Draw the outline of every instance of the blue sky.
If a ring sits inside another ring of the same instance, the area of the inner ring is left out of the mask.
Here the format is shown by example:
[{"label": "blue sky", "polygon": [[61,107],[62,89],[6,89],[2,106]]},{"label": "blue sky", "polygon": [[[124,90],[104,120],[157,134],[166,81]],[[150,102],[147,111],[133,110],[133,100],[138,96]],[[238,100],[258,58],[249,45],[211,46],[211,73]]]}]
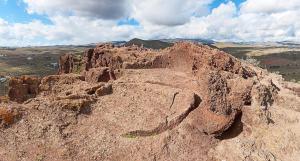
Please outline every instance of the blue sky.
[{"label": "blue sky", "polygon": [[[210,4],[210,8],[211,10],[218,7],[220,4],[228,2],[227,0],[215,0]],[[246,0],[232,0],[232,2],[233,2],[238,6],[243,2]]]},{"label": "blue sky", "polygon": [[128,40],[135,37],[147,39],[172,38],[201,38],[212,39],[218,41],[236,41],[240,42],[245,41],[299,41],[300,33],[299,15],[300,11],[300,0],[270,0],[266,1],[258,0],[151,0],[113,0],[53,0],[49,1],[29,0],[0,0],[0,46],[14,46],[64,44],[79,44],[118,40]]},{"label": "blue sky", "polygon": [[26,10],[27,5],[22,1],[20,0],[0,0],[0,18],[1,18],[11,23],[24,23],[29,22],[35,20],[39,20],[43,22],[44,23],[50,24],[51,22],[46,15],[32,14],[28,14],[28,12]]}]

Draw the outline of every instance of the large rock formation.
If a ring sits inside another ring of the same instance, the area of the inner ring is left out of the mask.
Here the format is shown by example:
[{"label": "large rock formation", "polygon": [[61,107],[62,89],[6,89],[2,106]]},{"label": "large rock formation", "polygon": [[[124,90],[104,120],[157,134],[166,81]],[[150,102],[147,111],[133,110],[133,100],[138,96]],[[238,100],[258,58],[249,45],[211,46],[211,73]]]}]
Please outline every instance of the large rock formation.
[{"label": "large rock formation", "polygon": [[66,54],[62,56],[59,59],[59,67],[58,74],[65,74],[72,73],[74,68],[74,58],[72,57],[75,57],[71,54]]},{"label": "large rock formation", "polygon": [[[300,124],[300,98],[287,88],[285,84],[278,75],[270,74],[263,70],[241,62],[233,57],[221,51],[204,46],[191,43],[177,43],[173,47],[158,51],[146,49],[134,46],[130,47],[115,47],[110,44],[103,44],[86,51],[83,56],[83,66],[81,74],[64,74],[44,77],[35,89],[39,89],[38,95],[22,104],[14,104],[13,112],[8,111],[10,102],[0,104],[5,109],[0,116],[5,124],[0,140],[3,144],[0,150],[0,157],[4,160],[152,160],[280,160],[294,160],[299,158],[300,141],[300,134],[297,128]],[[17,81],[11,85],[15,90],[27,83]],[[72,72],[66,65],[62,73]],[[62,61],[62,64],[71,64],[68,61]],[[299,88],[296,84],[289,89]],[[282,136],[286,136],[285,141],[281,141]],[[18,98],[22,96],[11,94]],[[281,145],[275,146],[278,141]]]},{"label": "large rock formation", "polygon": [[39,90],[40,78],[32,76],[23,76],[19,77],[14,77],[9,80],[9,87],[8,96],[11,101],[13,101],[21,103],[31,98],[34,98],[39,92]]},{"label": "large rock formation", "polygon": [[[205,98],[199,109],[195,113],[196,116],[192,116],[195,126],[204,131],[210,134],[220,134],[230,127],[234,120],[241,110],[244,105],[251,102],[251,89],[255,81],[247,79],[256,76],[255,72],[247,67],[243,67],[240,61],[229,55],[218,50],[212,49],[206,46],[199,46],[189,43],[178,43],[173,47],[159,52],[134,46],[130,47],[116,48],[109,44],[100,45],[94,49],[87,50],[84,55],[84,62],[86,79],[92,82],[110,81],[109,71],[124,69],[150,69],[163,68],[170,69],[173,73],[180,72],[185,73],[189,77],[195,79],[199,84],[196,91],[201,97]],[[185,87],[191,90],[196,90],[192,87]],[[170,86],[174,85],[170,82],[166,82]],[[106,69],[107,72],[104,72],[100,69]],[[207,117],[197,117],[203,115]]]}]

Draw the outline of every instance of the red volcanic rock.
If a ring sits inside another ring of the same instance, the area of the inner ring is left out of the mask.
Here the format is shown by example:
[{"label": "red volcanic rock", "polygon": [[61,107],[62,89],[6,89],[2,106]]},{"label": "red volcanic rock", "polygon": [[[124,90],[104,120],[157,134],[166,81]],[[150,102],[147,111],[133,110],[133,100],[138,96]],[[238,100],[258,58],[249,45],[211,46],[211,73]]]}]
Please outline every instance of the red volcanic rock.
[{"label": "red volcanic rock", "polygon": [[79,81],[83,81],[85,80],[84,76],[71,74],[66,74],[68,75],[52,75],[44,77],[41,81],[41,83],[39,87],[40,91],[51,91],[55,93],[64,91],[67,89],[65,89],[60,85],[65,84],[73,84]]},{"label": "red volcanic rock", "polygon": [[113,49],[112,46],[106,45],[104,46],[99,46],[95,49],[91,49],[87,50],[84,54],[84,62],[85,70],[87,71],[92,68],[103,67],[117,68],[121,68],[122,61],[120,57],[116,56],[114,56],[113,52],[108,49]]},{"label": "red volcanic rock", "polygon": [[[93,49],[89,49],[84,53],[83,60],[84,71],[82,71],[86,81],[91,83],[106,82],[117,79],[112,71],[122,69],[122,70],[133,69],[156,69],[163,68],[170,69],[175,72],[182,72],[187,74],[192,78],[196,79],[199,85],[201,97],[205,98],[201,104],[201,110],[197,110],[193,113],[197,113],[204,116],[200,119],[198,117],[191,117],[196,127],[210,134],[220,134],[230,127],[236,117],[241,111],[242,107],[246,104],[251,104],[251,89],[254,82],[246,79],[256,76],[256,73],[250,68],[242,66],[240,61],[226,53],[203,45],[196,45],[192,43],[176,43],[173,47],[158,51],[156,50],[151,50],[135,46],[127,47],[115,47],[111,44],[102,44]],[[66,66],[66,69],[71,69],[73,60],[71,56],[65,55],[62,59],[62,67]],[[239,84],[234,84],[237,80],[245,83]]]},{"label": "red volcanic rock", "polygon": [[85,80],[88,82],[94,83],[101,82],[108,82],[110,80],[115,80],[115,77],[113,71],[107,67],[100,67],[96,68],[91,68],[90,70],[85,72]]},{"label": "red volcanic rock", "polygon": [[[18,159],[23,160],[51,159],[56,160],[181,160],[246,160],[273,160],[269,158],[278,154],[287,156],[278,159],[285,160],[293,155],[282,150],[282,146],[276,146],[278,141],[283,145],[299,147],[296,128],[299,124],[299,114],[290,113],[290,107],[299,111],[299,99],[292,92],[281,85],[279,78],[260,69],[241,62],[227,53],[202,45],[182,42],[163,50],[150,50],[134,46],[128,47],[115,47],[109,44],[103,44],[85,52],[82,61],[74,61],[77,57],[68,55],[61,57],[60,75],[53,75],[45,77],[40,82],[30,77],[13,78],[10,83],[10,99],[21,102],[29,98],[29,94],[38,94],[36,98],[22,104],[22,118],[15,125],[13,120],[17,119],[9,108],[0,111],[0,124],[9,125],[8,129],[2,131],[0,140],[3,144],[0,150],[0,157],[4,160]],[[84,63],[81,74],[72,73],[76,62]],[[256,125],[257,119],[263,120],[261,125]],[[264,123],[265,119],[270,123],[275,123],[270,126]],[[268,149],[276,149],[272,154],[267,152]],[[280,141],[282,135],[290,138]],[[279,98],[275,108],[271,105]],[[299,90],[299,86],[294,85],[289,88],[295,88]],[[0,107],[5,103],[11,105],[12,102],[5,101]],[[228,154],[230,159],[222,158]],[[19,147],[15,149],[17,141]],[[219,156],[218,150],[222,152]],[[286,96],[290,97],[284,100]]]},{"label": "red volcanic rock", "polygon": [[165,67],[166,66],[160,63],[164,63],[160,53],[150,50],[133,46],[131,47],[123,47],[119,48],[109,44],[103,44],[98,46],[94,49],[91,49],[87,50],[84,54],[84,63],[85,71],[87,71],[91,69],[92,68],[104,67],[108,67],[112,69],[112,70],[119,69],[145,69]]},{"label": "red volcanic rock", "polygon": [[59,67],[58,74],[65,74],[72,73],[74,66],[74,59],[72,54],[66,54],[62,56],[59,59]]},{"label": "red volcanic rock", "polygon": [[190,43],[177,43],[173,47],[166,50],[167,54],[167,57],[164,63],[168,64],[168,68],[173,68],[177,70],[188,72],[193,72],[196,76],[198,72],[199,73],[208,73],[211,71],[222,71],[234,74],[238,74],[245,78],[252,77],[256,75],[254,71],[250,69],[246,69],[246,68],[242,66],[240,61],[232,56],[222,51],[215,49],[209,48],[211,47],[201,45],[197,45]]},{"label": "red volcanic rock", "polygon": [[91,60],[92,60],[94,49],[89,49],[86,51],[85,52],[83,56],[84,56],[85,70],[87,71],[91,68],[93,67]]},{"label": "red volcanic rock", "polygon": [[27,99],[36,97],[36,96],[39,92],[39,90],[40,78],[32,76],[24,76],[20,77],[14,77],[9,80],[9,88],[8,95],[10,100],[13,101],[21,103],[27,100]]},{"label": "red volcanic rock", "polygon": [[12,102],[6,103],[0,103],[0,129],[3,128],[7,128],[18,121],[22,116],[22,111],[23,111],[21,106],[16,103]]},{"label": "red volcanic rock", "polygon": [[[201,110],[195,110],[198,116],[192,117],[194,121],[195,126],[204,131],[210,134],[220,134],[230,127],[239,112],[241,112],[242,106],[251,102],[251,88],[254,82],[246,79],[256,76],[255,72],[249,68],[243,67],[240,61],[224,52],[201,45],[196,45],[192,43],[176,43],[173,47],[158,51],[150,50],[134,46],[130,47],[114,47],[113,45],[105,44],[100,45],[93,49],[86,51],[84,55],[85,77],[88,82],[106,82],[112,79],[110,72],[116,69],[144,69],[165,68],[173,70],[175,72],[183,72],[190,75],[190,77],[195,77],[201,89],[199,92],[205,98],[201,104]],[[239,85],[231,83],[237,79],[243,83]],[[204,116],[199,119],[199,115]]]},{"label": "red volcanic rock", "polygon": [[212,73],[209,75],[208,88],[208,95],[210,98],[210,105],[209,110],[219,115],[230,115],[232,111],[231,107],[227,99],[227,95],[229,94],[229,87],[228,87],[226,79],[223,78],[220,73]]},{"label": "red volcanic rock", "polygon": [[209,70],[226,71],[235,74],[239,74],[246,78],[255,76],[255,72],[251,70],[241,66],[241,62],[235,58],[223,52],[216,49],[212,49],[206,46],[201,45],[197,45],[190,43],[176,43],[173,47],[165,49],[166,50],[156,51],[142,48],[134,46],[130,47],[115,47],[112,45],[107,44],[103,44],[98,46],[94,49],[90,49],[85,52],[84,56],[84,60],[85,72],[92,68],[103,67],[109,67],[113,69],[141,69],[164,68],[171,68],[177,70],[189,72],[195,72],[199,70],[204,70],[208,72]]},{"label": "red volcanic rock", "polygon": [[[201,119],[194,117],[195,126],[210,134],[220,134],[230,127],[237,115],[241,110],[242,106],[251,100],[250,91],[246,88],[251,88],[253,84],[253,81],[248,81],[245,79],[253,77],[257,74],[252,70],[242,66],[240,61],[224,52],[201,45],[197,45],[190,43],[176,43],[173,47],[160,51],[156,51],[148,50],[134,46],[130,47],[126,47],[116,48],[108,44],[104,44],[85,52],[84,58],[85,74],[86,80],[90,82],[106,82],[111,79],[108,68],[103,69],[98,67],[108,67],[111,69],[143,69],[166,68],[171,69],[176,72],[183,72],[191,75],[189,77],[196,77],[197,81],[201,85],[202,91],[199,91],[205,98],[201,104],[202,108],[197,115],[202,115]],[[228,84],[228,80],[233,80],[240,77],[239,81],[248,83],[238,85],[234,84]],[[243,91],[235,91],[236,88],[238,90],[243,89]]]}]

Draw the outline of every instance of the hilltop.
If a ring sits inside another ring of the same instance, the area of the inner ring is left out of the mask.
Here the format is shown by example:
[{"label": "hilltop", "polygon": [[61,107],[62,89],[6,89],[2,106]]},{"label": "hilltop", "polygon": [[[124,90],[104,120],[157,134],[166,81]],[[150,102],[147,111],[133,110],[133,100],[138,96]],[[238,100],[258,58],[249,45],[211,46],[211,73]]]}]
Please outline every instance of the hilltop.
[{"label": "hilltop", "polygon": [[96,47],[86,50],[82,56],[78,57],[74,54],[67,54],[60,57],[58,75],[52,75],[41,78],[28,76],[16,77],[11,78],[9,82],[10,89],[6,100],[2,99],[0,106],[1,129],[0,140],[2,144],[0,151],[0,157],[4,160],[133,160],[206,160],[210,161],[223,160],[261,160],[265,161],[286,160],[294,161],[300,157],[300,134],[299,127],[300,113],[299,84],[285,82],[281,76],[239,60],[224,52],[207,46],[188,42],[181,42],[161,50],[156,50],[139,47],[135,45],[131,46],[116,47],[112,44],[100,44]]}]

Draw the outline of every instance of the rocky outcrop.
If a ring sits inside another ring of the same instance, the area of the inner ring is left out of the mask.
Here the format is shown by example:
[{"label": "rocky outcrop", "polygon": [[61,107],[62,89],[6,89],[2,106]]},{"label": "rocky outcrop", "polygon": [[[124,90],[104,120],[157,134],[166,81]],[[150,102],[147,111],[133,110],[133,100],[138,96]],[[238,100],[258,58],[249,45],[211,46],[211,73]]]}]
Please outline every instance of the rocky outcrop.
[{"label": "rocky outcrop", "polygon": [[86,81],[89,82],[93,83],[102,82],[108,82],[110,80],[115,80],[116,78],[114,73],[115,72],[110,69],[111,68],[105,67],[100,67],[96,68],[92,68],[88,71],[84,72],[85,78]]},{"label": "rocky outcrop", "polygon": [[[244,105],[251,104],[252,99],[261,99],[262,95],[258,98],[252,98],[251,90],[255,82],[252,78],[256,76],[256,72],[247,66],[243,66],[241,62],[235,58],[221,51],[201,45],[196,45],[192,43],[176,43],[173,47],[160,51],[151,50],[135,46],[127,47],[115,47],[110,44],[103,44],[98,46],[94,49],[87,50],[84,55],[84,62],[85,69],[83,73],[88,82],[106,82],[116,79],[113,72],[114,70],[127,69],[158,69],[162,68],[169,69],[176,72],[183,72],[189,74],[191,78],[196,79],[200,89],[198,92],[205,98],[201,106],[202,108],[196,111],[197,115],[201,115],[204,117],[193,116],[191,117],[196,127],[209,134],[220,135],[230,127],[242,109]],[[261,92],[263,96],[267,93]]]},{"label": "rocky outcrop", "polygon": [[59,65],[58,74],[65,74],[72,73],[74,69],[74,56],[71,54],[66,54],[62,56],[59,59]]},{"label": "rocky outcrop", "polygon": [[20,108],[18,107],[19,105],[13,103],[7,104],[7,103],[5,104],[1,104],[0,107],[0,128],[6,128],[17,122],[21,117],[22,116]]},{"label": "rocky outcrop", "polygon": [[[182,42],[163,50],[151,50],[135,46],[125,47],[115,47],[110,44],[103,44],[86,51],[83,56],[83,68],[75,75],[72,67],[72,56],[66,56],[61,63],[60,75],[54,75],[45,77],[33,86],[37,91],[34,98],[27,101],[22,104],[26,110],[12,123],[12,112],[6,110],[0,117],[8,128],[2,132],[0,140],[3,146],[0,150],[0,157],[5,159],[16,158],[23,160],[36,160],[42,155],[45,160],[224,160],[273,160],[277,158],[297,158],[300,147],[298,144],[300,136],[296,129],[299,125],[300,114],[296,112],[294,116],[284,117],[294,112],[282,110],[292,103],[294,107],[300,104],[297,96],[280,84],[281,80],[260,69],[244,63],[224,52],[201,45]],[[16,90],[29,91],[30,83],[20,78],[11,83],[12,88],[11,97],[25,101]],[[264,141],[264,135],[272,136],[277,139]],[[289,137],[285,141],[279,142],[282,136]],[[19,147],[14,151],[5,150]],[[287,94],[290,100],[285,100]],[[276,104],[279,99],[281,104]],[[280,147],[275,143],[280,142]],[[24,96],[29,93],[23,92]],[[281,152],[282,148],[286,153]],[[286,91],[291,93],[282,93]]]},{"label": "rocky outcrop", "polygon": [[[57,93],[67,90],[61,85],[66,84],[73,84],[79,81],[83,81],[85,80],[84,76],[74,74],[70,74],[68,75],[53,75],[44,77],[41,81],[41,83],[39,87],[40,91],[44,92],[48,92]],[[71,88],[70,90],[72,90]]]},{"label": "rocky outcrop", "polygon": [[[90,49],[85,52],[83,57],[85,70],[86,71],[90,70],[91,68],[106,67],[113,69],[111,70],[120,69],[147,69],[154,68],[165,67],[167,62],[162,61],[161,53],[151,50],[134,46],[128,47],[114,47],[113,45],[109,44],[103,44],[98,46],[94,49]],[[164,63],[162,64],[157,64],[159,63]]]},{"label": "rocky outcrop", "polygon": [[39,90],[40,78],[32,76],[22,76],[20,77],[14,77],[9,80],[9,87],[8,96],[11,101],[13,101],[21,103],[29,99],[30,98],[34,98],[39,92]]},{"label": "rocky outcrop", "polygon": [[107,47],[102,50],[101,49],[101,46],[95,49],[91,49],[85,52],[84,57],[85,66],[85,70],[87,71],[92,68],[103,67],[107,67],[115,69],[120,68],[121,68],[122,62],[121,58],[117,56],[114,56],[113,52],[108,49],[112,48],[113,50],[112,46],[104,46]]}]

